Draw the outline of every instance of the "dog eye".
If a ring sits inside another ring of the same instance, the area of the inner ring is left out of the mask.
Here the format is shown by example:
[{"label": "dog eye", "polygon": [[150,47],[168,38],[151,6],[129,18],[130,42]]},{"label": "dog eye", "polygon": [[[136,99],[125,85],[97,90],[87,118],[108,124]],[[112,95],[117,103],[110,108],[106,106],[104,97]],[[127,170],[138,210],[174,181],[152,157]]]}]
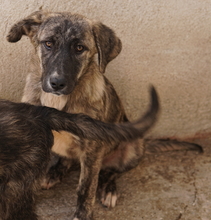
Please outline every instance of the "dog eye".
[{"label": "dog eye", "polygon": [[85,50],[84,46],[80,45],[76,45],[75,49],[77,53],[81,53]]},{"label": "dog eye", "polygon": [[49,50],[52,49],[53,43],[49,41],[48,41],[44,42],[44,44],[45,48]]}]

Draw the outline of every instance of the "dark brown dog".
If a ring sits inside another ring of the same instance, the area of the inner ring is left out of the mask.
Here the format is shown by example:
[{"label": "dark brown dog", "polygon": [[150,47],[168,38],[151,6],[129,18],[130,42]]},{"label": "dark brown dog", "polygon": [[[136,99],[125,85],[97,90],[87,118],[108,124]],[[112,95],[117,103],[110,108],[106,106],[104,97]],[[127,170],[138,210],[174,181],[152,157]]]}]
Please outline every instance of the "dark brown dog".
[{"label": "dark brown dog", "polygon": [[[110,28],[99,22],[92,21],[78,14],[64,13],[54,13],[39,11],[32,14],[15,24],[11,29],[7,38],[9,42],[16,42],[20,40],[23,35],[27,35],[30,39],[35,48],[35,52],[32,57],[31,69],[27,78],[22,101],[37,105],[43,105],[56,108],[71,113],[85,113],[92,117],[103,121],[112,123],[128,121],[124,109],[120,100],[109,80],[103,74],[107,64],[119,54],[121,50],[121,41]],[[128,143],[123,143],[113,146],[113,151],[107,152],[102,155],[97,151],[88,157],[98,158],[101,168],[99,182],[99,190],[101,193],[101,201],[104,206],[111,207],[115,207],[117,198],[115,179],[118,174],[126,171],[136,166],[142,157],[144,149],[152,149],[152,146],[156,147],[161,145],[160,141],[145,141],[141,139]],[[89,142],[87,147],[87,143],[79,142],[74,136],[62,131],[61,133],[53,132],[55,139],[54,148],[57,153],[64,156],[69,156],[65,150],[67,146],[88,149],[99,149],[98,142]],[[64,172],[67,168],[62,165],[64,159],[60,159],[58,164],[50,170],[45,180],[44,188],[48,188],[60,180]],[[85,199],[88,192],[81,190],[80,195],[84,194],[83,200],[79,197],[77,210],[75,216],[79,219],[90,219],[91,213],[88,207],[93,206],[93,201],[89,202]],[[198,149],[196,145],[192,145],[187,143],[178,143],[174,141],[162,142],[164,150],[167,142],[172,149]],[[78,156],[82,169],[86,169],[87,164],[84,160],[84,154],[78,155],[73,154],[72,157]],[[96,53],[98,57],[98,62],[94,61]],[[79,183],[82,186],[84,182]],[[58,170],[62,170],[61,174]]]},{"label": "dark brown dog", "polygon": [[74,135],[78,142],[87,142],[90,140],[97,143],[96,148],[83,147],[85,145],[67,146],[64,150],[66,155],[70,155],[70,158],[74,154],[79,156],[83,155],[83,160],[78,195],[78,200],[77,209],[75,215],[76,219],[91,219],[92,207],[95,200],[95,195],[97,186],[98,178],[103,156],[111,152],[120,141],[130,141],[142,137],[147,130],[153,125],[156,120],[159,107],[156,91],[152,88],[151,93],[151,105],[145,115],[137,121],[133,123],[115,124],[104,123],[81,114],[70,114],[51,108],[40,106],[35,106],[23,103],[16,103],[0,100],[0,218],[3,220],[33,220],[37,219],[34,208],[34,193],[39,185],[39,181],[45,173],[50,157],[50,150],[58,151],[52,148],[54,140],[52,130],[60,131],[63,130],[70,132]]}]

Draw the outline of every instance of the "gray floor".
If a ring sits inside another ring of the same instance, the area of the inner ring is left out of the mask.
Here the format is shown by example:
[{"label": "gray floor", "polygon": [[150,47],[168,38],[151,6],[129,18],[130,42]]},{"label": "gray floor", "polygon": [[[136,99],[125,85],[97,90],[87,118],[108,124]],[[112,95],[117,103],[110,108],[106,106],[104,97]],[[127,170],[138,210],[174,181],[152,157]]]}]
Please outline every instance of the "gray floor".
[{"label": "gray floor", "polygon": [[[205,151],[202,155],[194,152],[173,152],[147,156],[141,164],[135,169],[127,173],[118,180],[118,190],[120,194],[117,207],[113,209],[104,209],[97,201],[95,212],[95,219],[98,220],[171,220],[211,220],[211,139],[194,141],[203,145]],[[41,192],[38,199],[37,210],[41,220],[70,220],[76,204],[76,190],[79,173],[74,171],[60,184],[49,190]]]}]

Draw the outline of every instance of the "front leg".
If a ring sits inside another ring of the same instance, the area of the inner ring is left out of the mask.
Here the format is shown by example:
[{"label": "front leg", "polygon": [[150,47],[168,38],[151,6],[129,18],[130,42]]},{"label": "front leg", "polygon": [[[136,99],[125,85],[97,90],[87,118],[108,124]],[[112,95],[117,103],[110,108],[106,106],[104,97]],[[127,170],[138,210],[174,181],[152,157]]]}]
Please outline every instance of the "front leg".
[{"label": "front leg", "polygon": [[116,178],[121,174],[119,174],[114,171],[105,170],[101,170],[99,176],[98,190],[98,194],[100,201],[102,204],[104,206],[108,208],[114,208],[116,205],[118,196],[117,193],[116,182]]},{"label": "front leg", "polygon": [[[80,161],[81,165],[81,171],[78,190],[78,194],[77,205],[76,210],[74,214],[74,220],[93,220],[93,211],[95,202],[97,186],[98,185],[99,173],[101,168],[102,158],[102,154],[98,152],[96,156],[96,152],[90,152],[85,154],[85,156],[82,156]],[[89,145],[89,147],[93,147],[91,146]]]}]

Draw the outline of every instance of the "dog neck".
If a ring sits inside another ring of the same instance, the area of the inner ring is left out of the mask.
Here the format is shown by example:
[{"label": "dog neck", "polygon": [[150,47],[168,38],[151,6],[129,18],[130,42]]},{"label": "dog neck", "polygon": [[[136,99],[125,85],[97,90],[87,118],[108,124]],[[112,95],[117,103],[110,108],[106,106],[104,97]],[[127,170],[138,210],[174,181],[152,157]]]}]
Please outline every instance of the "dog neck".
[{"label": "dog neck", "polygon": [[66,95],[62,95],[58,96],[51,93],[47,93],[42,90],[40,100],[42,105],[49,107],[55,108],[59,110],[63,110],[67,102],[68,98],[68,96]]}]

